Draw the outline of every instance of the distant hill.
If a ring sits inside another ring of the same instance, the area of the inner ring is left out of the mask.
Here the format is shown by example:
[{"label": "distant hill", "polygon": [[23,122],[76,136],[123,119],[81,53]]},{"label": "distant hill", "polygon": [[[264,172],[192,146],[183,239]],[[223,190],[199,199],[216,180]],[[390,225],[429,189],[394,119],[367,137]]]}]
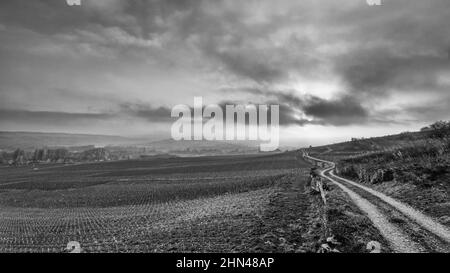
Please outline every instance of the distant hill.
[{"label": "distant hill", "polygon": [[61,147],[76,146],[93,145],[97,146],[116,145],[129,145],[138,142],[138,140],[134,139],[117,136],[101,135],[78,134],[56,133],[23,132],[0,132],[0,149],[6,150],[10,150],[18,148],[28,150],[45,147]]},{"label": "distant hill", "polygon": [[79,147],[74,150],[82,150],[95,148],[92,146],[103,147],[107,147],[108,150],[116,150],[121,148],[128,152],[133,151],[137,153],[148,154],[196,155],[210,155],[231,154],[254,153],[258,152],[259,143],[255,141],[177,141],[170,139],[148,142],[148,138],[128,138],[119,136],[80,134],[57,133],[25,132],[0,132],[0,150],[12,151],[18,148],[28,151],[45,147],[55,148],[60,147],[70,148],[71,147]]},{"label": "distant hill", "polygon": [[254,141],[203,141],[185,141],[187,140],[176,141],[172,139],[167,139],[165,140],[157,141],[148,143],[144,145],[147,149],[154,150],[155,152],[179,155],[206,155],[229,154],[256,153],[257,151],[258,153],[259,143]]}]

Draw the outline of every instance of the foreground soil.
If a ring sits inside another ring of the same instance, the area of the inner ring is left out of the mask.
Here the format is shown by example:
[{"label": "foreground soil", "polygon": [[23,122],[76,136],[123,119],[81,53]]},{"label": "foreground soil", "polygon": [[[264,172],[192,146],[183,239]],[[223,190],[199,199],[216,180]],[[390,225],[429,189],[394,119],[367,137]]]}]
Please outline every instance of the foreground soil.
[{"label": "foreground soil", "polygon": [[321,236],[320,221],[312,227],[310,223],[321,217],[311,205],[312,195],[304,192],[305,172],[293,171],[279,179],[273,187],[233,194],[226,194],[214,197],[150,205],[128,206],[105,208],[75,208],[70,211],[63,209],[32,209],[16,208],[0,209],[2,219],[0,228],[2,238],[1,252],[63,252],[68,241],[79,241],[84,252],[305,252],[314,251]]}]

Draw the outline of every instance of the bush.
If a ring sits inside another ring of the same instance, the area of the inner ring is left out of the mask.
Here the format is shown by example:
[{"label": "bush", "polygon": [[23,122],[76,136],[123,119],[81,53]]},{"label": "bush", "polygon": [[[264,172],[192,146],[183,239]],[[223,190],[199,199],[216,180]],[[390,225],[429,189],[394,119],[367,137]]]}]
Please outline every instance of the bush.
[{"label": "bush", "polygon": [[358,171],[356,169],[353,165],[348,166],[342,167],[339,173],[339,174],[347,177],[352,178],[358,179],[359,177]]}]

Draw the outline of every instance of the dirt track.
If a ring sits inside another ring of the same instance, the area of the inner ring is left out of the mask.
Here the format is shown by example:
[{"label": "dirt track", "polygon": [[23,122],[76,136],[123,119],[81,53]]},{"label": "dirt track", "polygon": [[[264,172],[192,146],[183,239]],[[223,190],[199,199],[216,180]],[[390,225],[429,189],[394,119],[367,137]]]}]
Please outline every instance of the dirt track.
[{"label": "dirt track", "polygon": [[387,240],[395,252],[450,252],[450,230],[430,217],[403,203],[391,197],[355,182],[338,176],[333,173],[335,163],[311,157],[305,154],[306,157],[314,161],[324,162],[328,165],[321,173],[321,175],[336,185],[347,194],[350,198],[361,210],[365,212],[374,225]]}]

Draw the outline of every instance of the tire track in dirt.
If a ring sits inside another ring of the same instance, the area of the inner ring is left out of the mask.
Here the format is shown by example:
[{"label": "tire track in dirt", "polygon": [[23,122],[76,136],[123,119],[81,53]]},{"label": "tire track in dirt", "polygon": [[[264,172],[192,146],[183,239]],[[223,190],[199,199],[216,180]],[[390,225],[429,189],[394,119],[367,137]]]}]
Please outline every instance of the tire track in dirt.
[{"label": "tire track in dirt", "polygon": [[[352,200],[364,211],[366,212],[374,224],[391,244],[396,252],[410,252],[425,251],[448,252],[450,239],[450,231],[444,226],[434,220],[409,206],[379,192],[347,179],[336,176],[333,172],[335,164],[332,162],[314,158],[304,153],[304,156],[312,160],[322,162],[331,165],[321,172],[322,176],[330,180],[348,194]],[[392,234],[386,233],[386,226],[389,230],[393,228],[402,234],[402,242],[406,237],[408,242],[412,242],[410,251],[404,251]],[[396,212],[402,216],[402,226],[392,224],[385,215],[390,215]],[[377,216],[378,212],[382,216],[381,221]]]},{"label": "tire track in dirt", "polygon": [[439,252],[450,253],[450,244],[448,244],[440,238],[432,233],[424,229],[418,224],[416,222],[412,221],[406,216],[388,204],[380,200],[376,197],[365,191],[357,187],[345,184],[346,186],[370,202],[377,205],[377,207],[380,211],[382,213],[387,216],[390,223],[400,227],[404,232],[408,236],[414,241],[418,243],[423,247],[426,252]]},{"label": "tire track in dirt", "polygon": [[351,199],[361,210],[365,212],[374,225],[380,232],[389,242],[392,248],[395,252],[408,253],[414,253],[423,252],[424,250],[422,247],[413,241],[401,230],[394,225],[390,223],[388,219],[384,214],[379,211],[377,207],[356,193],[340,183],[328,177],[323,170],[321,174],[335,184],[348,195]]},{"label": "tire track in dirt", "polygon": [[443,240],[450,244],[450,230],[443,225],[432,219],[431,217],[427,216],[413,208],[382,193],[347,179],[335,175],[331,170],[330,175],[331,176],[363,190],[378,198],[396,209],[401,212],[409,218],[417,223],[430,232],[441,238]]}]

